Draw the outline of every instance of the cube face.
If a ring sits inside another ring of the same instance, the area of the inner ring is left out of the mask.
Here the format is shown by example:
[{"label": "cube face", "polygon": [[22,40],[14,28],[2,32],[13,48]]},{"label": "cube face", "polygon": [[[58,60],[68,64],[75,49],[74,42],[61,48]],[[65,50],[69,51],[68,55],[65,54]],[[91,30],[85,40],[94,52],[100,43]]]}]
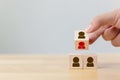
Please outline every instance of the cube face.
[{"label": "cube face", "polygon": [[93,54],[88,54],[84,55],[84,68],[87,69],[96,69],[97,67],[97,55]]},{"label": "cube face", "polygon": [[88,50],[89,46],[89,41],[87,40],[75,40],[75,49],[78,50]]},{"label": "cube face", "polygon": [[70,55],[69,58],[69,67],[73,69],[82,69],[83,67],[83,56],[81,55]]},{"label": "cube face", "polygon": [[87,35],[88,35],[85,31],[81,30],[77,30],[79,31],[75,31],[75,40],[74,38],[75,42],[74,40],[75,45],[75,49],[78,50],[88,50],[89,44],[89,39]]},{"label": "cube face", "polygon": [[88,39],[88,34],[83,30],[77,30],[76,32],[75,30],[75,35],[74,39],[77,40],[81,40]]}]

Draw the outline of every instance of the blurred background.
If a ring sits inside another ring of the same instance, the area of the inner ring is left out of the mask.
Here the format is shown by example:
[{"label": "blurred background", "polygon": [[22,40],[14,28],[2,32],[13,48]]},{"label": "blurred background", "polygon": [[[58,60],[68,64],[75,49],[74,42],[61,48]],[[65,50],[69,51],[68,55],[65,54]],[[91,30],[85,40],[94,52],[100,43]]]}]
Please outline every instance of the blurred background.
[{"label": "blurred background", "polygon": [[94,17],[99,14],[107,12],[120,7],[120,0],[70,0],[0,0],[0,52],[1,54],[5,53],[7,54],[11,53],[22,54],[20,53],[27,54],[40,54],[44,53],[45,54],[54,53],[58,54],[77,53],[85,53],[83,52],[90,53],[118,53],[120,52],[120,48],[113,47],[110,42],[107,42],[100,38],[92,45],[90,47],[88,51],[78,51],[74,50],[74,32],[75,30],[84,29],[88,26],[93,17]]}]

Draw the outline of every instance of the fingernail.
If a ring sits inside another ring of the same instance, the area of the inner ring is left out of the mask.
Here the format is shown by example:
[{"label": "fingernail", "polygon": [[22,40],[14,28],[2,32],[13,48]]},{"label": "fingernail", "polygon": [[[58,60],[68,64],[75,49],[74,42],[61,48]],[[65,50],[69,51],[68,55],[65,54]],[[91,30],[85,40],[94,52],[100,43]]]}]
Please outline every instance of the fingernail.
[{"label": "fingernail", "polygon": [[89,33],[92,31],[92,25],[90,25],[84,30]]},{"label": "fingernail", "polygon": [[94,38],[93,33],[89,33],[88,35],[89,37],[89,44],[92,44],[94,42]]}]

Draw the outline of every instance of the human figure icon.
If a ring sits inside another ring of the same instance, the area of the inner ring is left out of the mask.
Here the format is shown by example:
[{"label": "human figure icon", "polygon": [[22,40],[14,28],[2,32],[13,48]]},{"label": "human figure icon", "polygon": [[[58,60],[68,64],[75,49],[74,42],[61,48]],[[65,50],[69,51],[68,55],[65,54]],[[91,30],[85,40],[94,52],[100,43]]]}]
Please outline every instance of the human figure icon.
[{"label": "human figure icon", "polygon": [[78,33],[79,37],[78,35],[78,39],[85,39],[85,33],[82,31]]},{"label": "human figure icon", "polygon": [[73,59],[73,63],[72,66],[75,67],[80,67],[79,60],[79,58],[78,57],[74,57]]},{"label": "human figure icon", "polygon": [[85,49],[85,43],[81,41],[81,42],[78,43],[78,49]]},{"label": "human figure icon", "polygon": [[87,67],[94,67],[94,62],[93,64],[94,59],[92,57],[88,57],[87,60]]}]

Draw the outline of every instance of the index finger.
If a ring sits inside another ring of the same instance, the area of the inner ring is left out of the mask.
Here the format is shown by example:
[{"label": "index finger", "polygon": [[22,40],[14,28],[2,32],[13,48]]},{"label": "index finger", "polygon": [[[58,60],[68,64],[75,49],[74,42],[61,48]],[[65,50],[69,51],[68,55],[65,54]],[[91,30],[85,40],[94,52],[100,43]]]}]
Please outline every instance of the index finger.
[{"label": "index finger", "polygon": [[116,12],[112,11],[113,12],[109,12],[95,17],[92,21],[88,28],[85,30],[89,33],[93,32],[97,30],[101,27],[107,25],[107,26],[112,25],[116,24],[115,23],[115,17],[116,19],[115,15],[116,17]]}]

